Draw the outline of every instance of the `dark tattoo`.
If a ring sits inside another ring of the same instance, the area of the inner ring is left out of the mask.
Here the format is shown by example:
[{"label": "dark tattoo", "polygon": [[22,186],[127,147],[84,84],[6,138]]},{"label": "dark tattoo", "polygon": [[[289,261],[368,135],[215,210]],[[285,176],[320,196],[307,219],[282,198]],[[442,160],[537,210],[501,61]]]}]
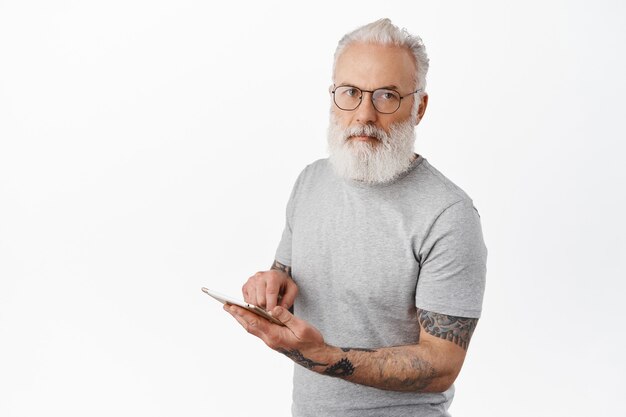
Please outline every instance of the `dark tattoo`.
[{"label": "dark tattoo", "polygon": [[453,316],[430,312],[419,308],[417,312],[419,322],[426,332],[434,336],[453,342],[465,350],[467,350],[469,343],[478,321],[478,319]]},{"label": "dark tattoo", "polygon": [[347,358],[343,358],[333,365],[325,369],[323,373],[326,375],[337,377],[344,378],[353,374],[355,369],[351,362]]},{"label": "dark tattoo", "polygon": [[339,348],[344,352],[354,351],[369,352],[375,352],[377,351],[373,349],[363,348],[357,348],[345,347],[341,347],[343,348]]},{"label": "dark tattoo", "polygon": [[310,370],[311,370],[316,366],[327,366],[327,363],[319,363],[305,357],[304,357],[300,351],[296,349],[288,350],[280,348],[276,350],[283,354],[291,359],[298,364]]},{"label": "dark tattoo", "polygon": [[277,270],[285,272],[289,277],[292,277],[291,272],[291,267],[289,266],[284,265],[279,262],[275,260],[270,269],[273,270]]}]

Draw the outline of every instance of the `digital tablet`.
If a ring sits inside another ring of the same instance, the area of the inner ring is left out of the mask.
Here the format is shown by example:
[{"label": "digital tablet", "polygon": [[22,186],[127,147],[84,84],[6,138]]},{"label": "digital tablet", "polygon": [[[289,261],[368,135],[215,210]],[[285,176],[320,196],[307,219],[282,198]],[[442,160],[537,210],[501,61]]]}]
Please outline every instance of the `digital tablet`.
[{"label": "digital tablet", "polygon": [[274,323],[283,326],[285,325],[277,319],[272,316],[264,309],[240,300],[236,299],[232,297],[221,294],[212,290],[207,289],[205,286],[200,289],[205,293],[223,304],[228,304],[235,305],[239,306],[260,316]]}]

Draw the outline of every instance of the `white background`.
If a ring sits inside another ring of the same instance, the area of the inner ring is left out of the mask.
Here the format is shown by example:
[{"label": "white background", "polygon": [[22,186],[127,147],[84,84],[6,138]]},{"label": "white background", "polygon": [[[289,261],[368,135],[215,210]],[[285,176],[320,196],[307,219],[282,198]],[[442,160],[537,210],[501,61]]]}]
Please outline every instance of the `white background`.
[{"label": "white background", "polygon": [[[234,295],[249,275],[270,265],[283,227],[284,207],[296,176],[306,164],[325,156],[332,54],[339,37],[358,26],[384,16],[422,36],[432,63],[428,77],[429,107],[418,134],[416,150],[470,195],[480,212],[489,253],[488,282],[483,314],[461,374],[451,412],[457,416],[563,416],[626,415],[623,402],[624,346],[625,171],[623,167],[626,78],[626,7],[622,1],[450,1],[446,2],[350,1],[315,6],[305,2],[252,1],[213,5],[206,1],[0,1],[0,415],[9,417],[43,415],[88,416],[250,416],[289,415],[292,363],[247,334],[199,289],[206,285]],[[304,90],[306,99],[293,104],[282,99],[282,91]]]}]

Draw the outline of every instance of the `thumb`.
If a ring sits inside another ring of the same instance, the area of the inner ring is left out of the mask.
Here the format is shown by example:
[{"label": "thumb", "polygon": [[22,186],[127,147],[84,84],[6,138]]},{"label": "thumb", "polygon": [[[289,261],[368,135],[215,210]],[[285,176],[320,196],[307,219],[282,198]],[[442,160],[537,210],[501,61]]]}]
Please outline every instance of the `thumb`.
[{"label": "thumb", "polygon": [[285,308],[281,306],[276,306],[269,312],[272,316],[281,322],[287,327],[293,330],[294,328],[298,326],[299,319],[298,319]]}]

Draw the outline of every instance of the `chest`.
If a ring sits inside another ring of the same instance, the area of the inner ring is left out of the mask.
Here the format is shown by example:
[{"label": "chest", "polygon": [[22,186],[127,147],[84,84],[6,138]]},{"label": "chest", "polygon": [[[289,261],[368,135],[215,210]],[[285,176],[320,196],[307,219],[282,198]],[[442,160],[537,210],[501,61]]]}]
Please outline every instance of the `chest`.
[{"label": "chest", "polygon": [[406,310],[414,307],[415,290],[419,273],[419,264],[415,255],[415,248],[419,235],[414,218],[401,203],[382,196],[367,196],[334,190],[336,191],[301,200],[294,214],[292,236],[292,271],[304,298],[310,297],[319,302],[338,302],[348,306],[356,304],[401,311],[406,314]]}]

